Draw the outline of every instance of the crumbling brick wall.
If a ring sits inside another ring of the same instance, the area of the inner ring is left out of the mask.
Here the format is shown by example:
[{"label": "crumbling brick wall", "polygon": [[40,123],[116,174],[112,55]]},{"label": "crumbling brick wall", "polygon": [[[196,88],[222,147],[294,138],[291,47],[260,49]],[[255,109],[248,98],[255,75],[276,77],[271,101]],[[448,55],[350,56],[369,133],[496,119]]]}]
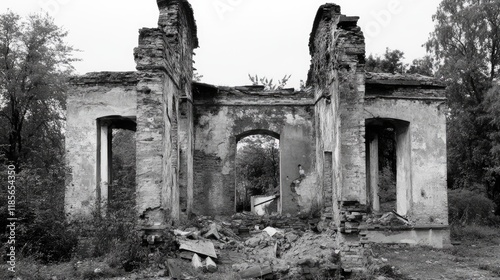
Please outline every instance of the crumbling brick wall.
[{"label": "crumbling brick wall", "polygon": [[[364,96],[364,37],[357,23],[358,17],[347,17],[341,14],[340,6],[332,4],[325,4],[319,8],[314,24],[309,44],[312,61],[308,77],[308,85],[314,87],[315,93],[315,109],[317,154],[316,166],[323,189],[324,198],[323,222],[328,221],[329,216],[333,216],[332,222],[328,224],[340,233],[337,239],[345,269],[352,270],[361,269],[365,261],[364,248],[360,241],[357,230],[345,230],[346,224],[350,227],[352,221],[345,221],[351,213],[343,208],[350,207],[343,203],[356,204],[365,203],[365,168],[363,100]],[[361,223],[365,213],[359,213]],[[360,205],[360,209],[366,208]]]},{"label": "crumbling brick wall", "polygon": [[[138,105],[137,150],[137,200],[138,210],[142,215],[146,224],[153,224],[164,223],[169,217],[178,221],[180,213],[180,196],[179,183],[180,156],[181,148],[185,149],[184,154],[190,157],[188,147],[192,146],[192,137],[179,137],[180,108],[181,100],[192,100],[191,92],[192,68],[192,52],[198,45],[196,34],[196,27],[191,7],[187,1],[176,1],[158,0],[158,6],[160,10],[159,23],[159,28],[151,29],[144,29],[140,31],[139,45],[133,53],[137,64],[137,70],[146,77],[139,82]],[[181,129],[188,132],[192,132],[192,122],[188,119],[181,122]],[[185,170],[185,181],[191,182],[189,170]],[[180,144],[179,139],[185,142]]]}]

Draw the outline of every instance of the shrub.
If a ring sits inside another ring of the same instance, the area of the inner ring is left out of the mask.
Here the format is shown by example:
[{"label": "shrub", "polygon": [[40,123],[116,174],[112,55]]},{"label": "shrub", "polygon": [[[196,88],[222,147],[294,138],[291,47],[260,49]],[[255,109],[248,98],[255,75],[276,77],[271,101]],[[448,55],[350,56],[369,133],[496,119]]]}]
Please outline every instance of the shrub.
[{"label": "shrub", "polygon": [[449,220],[451,225],[468,225],[472,224],[483,225],[491,225],[498,222],[498,217],[495,217],[493,213],[495,206],[494,202],[484,196],[484,195],[467,190],[452,190],[448,192],[449,208]]},{"label": "shrub", "polygon": [[[77,243],[77,237],[65,220],[63,205],[64,197],[64,182],[65,168],[63,164],[55,164],[41,168],[34,167],[33,165],[25,164],[21,170],[15,175],[15,216],[18,220],[16,226],[16,249],[18,253],[24,256],[30,256],[44,263],[49,263],[70,260],[72,252]],[[2,221],[1,225],[5,227],[7,210],[5,201],[6,197],[2,196],[3,205],[0,209]],[[5,177],[6,171],[2,170],[0,177],[4,183],[7,181]],[[4,188],[1,192],[5,193]]]},{"label": "shrub", "polygon": [[467,240],[471,241],[482,240],[486,240],[494,242],[496,237],[500,237],[500,233],[499,233],[497,228],[487,226],[473,225],[460,226],[456,225],[451,225],[451,235],[452,239],[457,240]]},{"label": "shrub", "polygon": [[118,187],[115,183],[109,187],[116,190],[115,196],[121,198],[111,202],[112,206],[108,207],[106,215],[101,215],[97,208],[91,217],[86,217],[75,220],[73,226],[76,230],[79,237],[78,247],[75,253],[75,257],[81,259],[90,258],[105,257],[107,264],[114,268],[120,267],[129,271],[143,266],[148,264],[149,249],[142,245],[143,241],[137,230],[137,219],[136,208],[131,205],[136,204],[129,200],[135,200],[135,197],[129,195],[130,188]]}]

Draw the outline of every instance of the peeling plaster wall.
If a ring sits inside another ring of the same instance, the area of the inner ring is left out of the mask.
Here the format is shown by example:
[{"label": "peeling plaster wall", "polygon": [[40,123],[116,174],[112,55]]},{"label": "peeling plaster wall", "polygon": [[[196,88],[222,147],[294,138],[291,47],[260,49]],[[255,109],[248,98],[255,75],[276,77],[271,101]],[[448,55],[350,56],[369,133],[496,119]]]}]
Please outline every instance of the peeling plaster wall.
[{"label": "peeling plaster wall", "polygon": [[202,215],[230,214],[235,212],[235,164],[237,137],[254,130],[263,130],[280,134],[280,163],[283,209],[284,213],[296,213],[311,206],[302,203],[310,203],[311,199],[306,197],[317,195],[316,185],[310,185],[301,187],[303,199],[294,198],[290,192],[290,185],[295,179],[299,178],[298,165],[301,164],[308,175],[314,172],[314,142],[313,115],[310,96],[298,100],[286,97],[278,98],[269,97],[257,98],[251,96],[235,98],[225,94],[208,95],[202,92],[195,95],[195,114],[194,118],[195,128],[194,173],[194,212]]},{"label": "peeling plaster wall", "polygon": [[70,170],[66,177],[65,211],[72,216],[89,215],[95,208],[97,202],[97,136],[97,119],[106,116],[136,116],[137,103],[136,98],[136,88],[137,78],[134,73],[118,73],[105,72],[101,73],[92,73],[79,77],[72,78],[67,100],[67,109],[66,114],[67,118],[65,147],[66,151],[66,160]]},{"label": "peeling plaster wall", "polygon": [[409,208],[409,217],[411,221],[421,225],[433,224],[448,225],[447,185],[446,136],[446,107],[444,98],[428,99],[408,99],[384,97],[372,97],[365,100],[365,118],[393,118],[410,122],[411,168],[411,180]]},{"label": "peeling plaster wall", "polygon": [[179,147],[180,151],[179,170],[179,200],[181,213],[185,211],[188,215],[191,213],[193,205],[193,173],[194,175],[193,166],[194,136],[193,117],[193,106],[191,102],[186,99],[183,99],[180,105],[179,112],[180,117],[179,122]]}]

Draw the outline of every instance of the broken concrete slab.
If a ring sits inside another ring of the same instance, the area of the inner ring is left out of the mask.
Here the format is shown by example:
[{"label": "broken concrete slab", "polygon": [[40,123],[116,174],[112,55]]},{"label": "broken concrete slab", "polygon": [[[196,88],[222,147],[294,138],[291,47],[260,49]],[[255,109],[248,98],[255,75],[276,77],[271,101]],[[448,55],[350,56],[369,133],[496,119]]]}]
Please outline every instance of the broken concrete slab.
[{"label": "broken concrete slab", "polygon": [[270,237],[273,237],[275,234],[283,232],[281,230],[271,227],[266,227],[266,228],[262,230],[267,233]]},{"label": "broken concrete slab", "polygon": [[261,277],[265,276],[274,272],[271,266],[255,266],[250,268],[249,268],[241,272],[240,273],[240,277],[243,279],[247,279]]},{"label": "broken concrete slab", "polygon": [[203,236],[208,239],[212,239],[219,240],[221,239],[221,237],[218,232],[217,227],[218,226],[214,223],[213,222],[210,226],[210,228],[207,233],[206,232]]},{"label": "broken concrete slab", "polygon": [[201,255],[211,257],[217,259],[217,256],[214,245],[213,243],[209,241],[197,240],[179,240],[180,245],[179,249],[181,250],[193,252]]}]

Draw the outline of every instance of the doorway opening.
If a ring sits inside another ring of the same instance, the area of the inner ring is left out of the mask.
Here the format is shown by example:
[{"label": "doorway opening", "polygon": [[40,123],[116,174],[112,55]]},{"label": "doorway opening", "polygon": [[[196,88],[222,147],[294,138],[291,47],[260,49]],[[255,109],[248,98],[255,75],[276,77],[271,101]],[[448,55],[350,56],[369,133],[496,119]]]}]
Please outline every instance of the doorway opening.
[{"label": "doorway opening", "polygon": [[250,211],[260,215],[269,214],[278,212],[278,207],[280,192],[280,163],[279,136],[275,133],[264,133],[261,131],[255,131],[237,138],[236,165],[236,181],[235,202],[236,212]]},{"label": "doorway opening", "polygon": [[411,179],[410,141],[409,130],[409,123],[401,120],[376,118],[366,120],[366,150],[367,182],[369,197],[369,202],[373,211],[382,213],[394,211],[401,215],[406,215],[410,199]]},{"label": "doorway opening", "polygon": [[136,195],[136,128],[136,124],[135,117],[109,116],[97,120],[98,132],[98,160],[97,164],[98,168],[98,195],[100,202],[100,206],[104,213],[115,212],[128,209],[133,209],[135,205]]}]

